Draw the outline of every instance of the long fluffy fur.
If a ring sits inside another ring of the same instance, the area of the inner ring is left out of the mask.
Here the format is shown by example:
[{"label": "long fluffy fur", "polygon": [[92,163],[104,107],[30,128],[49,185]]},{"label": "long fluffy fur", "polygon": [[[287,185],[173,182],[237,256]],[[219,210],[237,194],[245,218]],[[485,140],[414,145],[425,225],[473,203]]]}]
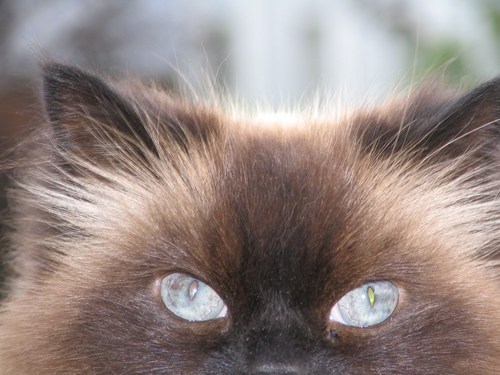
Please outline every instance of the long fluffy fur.
[{"label": "long fluffy fur", "polygon": [[[285,127],[277,119],[269,127],[251,120],[259,115],[242,116],[211,104],[175,99],[160,90],[105,83],[74,68],[49,65],[46,70],[47,120],[29,146],[29,157],[20,158],[10,196],[13,215],[11,278],[8,298],[2,304],[0,316],[0,373],[252,373],[250,356],[275,332],[275,355],[286,362],[299,357],[299,373],[497,374],[499,369],[500,306],[498,302],[500,230],[499,171],[499,82],[494,83],[493,102],[474,104],[472,99],[438,97],[424,92],[380,108],[332,119],[317,115],[304,121],[304,114],[287,115],[297,123]],[[230,319],[192,326],[167,314],[157,301],[154,280],[173,268],[189,271],[215,288],[229,306]],[[400,303],[394,317],[376,328],[360,329],[333,325],[324,319],[336,300],[363,281],[389,279],[401,287]],[[477,107],[482,116],[466,117]],[[457,116],[459,106],[472,107]]]}]

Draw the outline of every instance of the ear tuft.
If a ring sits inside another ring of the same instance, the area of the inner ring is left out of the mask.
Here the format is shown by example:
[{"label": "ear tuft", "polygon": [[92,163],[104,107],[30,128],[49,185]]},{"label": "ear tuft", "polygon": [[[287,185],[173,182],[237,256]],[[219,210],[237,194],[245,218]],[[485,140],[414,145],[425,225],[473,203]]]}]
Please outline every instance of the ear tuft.
[{"label": "ear tuft", "polygon": [[[80,69],[56,63],[49,63],[43,66],[44,98],[47,112],[49,120],[54,123],[64,120],[67,114],[72,119],[77,114],[72,112],[84,104],[85,94],[92,93],[95,86],[101,92],[96,94],[102,94],[104,83],[100,80],[85,73]],[[98,96],[90,95],[91,101],[96,101]]]}]

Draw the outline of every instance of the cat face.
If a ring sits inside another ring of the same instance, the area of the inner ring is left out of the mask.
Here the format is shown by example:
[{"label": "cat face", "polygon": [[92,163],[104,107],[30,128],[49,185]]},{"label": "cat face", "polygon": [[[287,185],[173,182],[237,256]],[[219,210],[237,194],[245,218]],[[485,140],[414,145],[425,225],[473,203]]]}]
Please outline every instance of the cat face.
[{"label": "cat face", "polygon": [[270,126],[223,112],[212,106],[176,100],[151,88],[110,84],[70,66],[47,65],[44,80],[47,122],[28,145],[30,156],[18,164],[18,187],[12,192],[17,226],[13,234],[15,278],[0,315],[0,373],[51,373],[246,374],[356,374],[385,373],[494,374],[498,369],[500,319],[497,292],[498,226],[499,80],[488,83],[462,97],[446,98],[423,92],[402,103],[336,120],[298,117],[296,127]]}]

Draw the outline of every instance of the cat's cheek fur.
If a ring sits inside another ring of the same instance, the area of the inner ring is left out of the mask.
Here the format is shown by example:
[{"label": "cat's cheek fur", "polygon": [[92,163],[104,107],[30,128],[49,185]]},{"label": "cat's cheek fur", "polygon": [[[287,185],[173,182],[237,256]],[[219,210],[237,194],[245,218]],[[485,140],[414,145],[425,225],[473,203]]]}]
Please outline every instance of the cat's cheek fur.
[{"label": "cat's cheek fur", "polygon": [[[402,101],[338,118],[304,112],[295,114],[297,126],[284,127],[277,117],[271,126],[264,126],[257,115],[244,116],[222,110],[221,105],[174,98],[160,90],[131,83],[111,83],[72,67],[49,63],[43,72],[46,119],[33,137],[20,146],[10,197],[12,217],[9,294],[0,307],[0,374],[134,373],[141,374],[497,374],[499,370],[500,307],[498,303],[499,209],[500,80],[493,80],[462,96],[453,97],[425,90]],[[183,272],[207,283],[222,299],[229,309],[225,318],[198,322],[186,321],[167,309],[160,296],[160,279],[171,272]],[[366,328],[350,327],[328,320],[332,307],[346,293],[372,281],[389,281],[399,288],[399,301],[395,311],[385,321]]]}]

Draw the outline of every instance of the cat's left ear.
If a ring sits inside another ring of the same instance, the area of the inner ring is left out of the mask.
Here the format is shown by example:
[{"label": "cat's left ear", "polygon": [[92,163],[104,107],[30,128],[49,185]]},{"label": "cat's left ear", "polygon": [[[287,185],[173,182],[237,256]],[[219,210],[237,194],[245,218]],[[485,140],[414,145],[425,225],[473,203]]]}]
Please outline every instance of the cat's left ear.
[{"label": "cat's left ear", "polygon": [[410,153],[418,157],[424,158],[429,162],[453,158],[465,155],[472,161],[486,162],[500,158],[500,77],[480,86],[461,96],[450,97],[434,87],[422,89],[405,103],[396,103],[394,107],[385,108],[381,114],[362,116],[357,120],[358,126],[354,128],[366,150],[381,156],[389,156],[396,152]]},{"label": "cat's left ear", "polygon": [[447,103],[417,130],[416,136],[424,140],[423,146],[429,152],[454,157],[469,152],[476,157],[481,159],[486,157],[488,159],[500,157],[500,77],[485,83],[462,96]]}]

